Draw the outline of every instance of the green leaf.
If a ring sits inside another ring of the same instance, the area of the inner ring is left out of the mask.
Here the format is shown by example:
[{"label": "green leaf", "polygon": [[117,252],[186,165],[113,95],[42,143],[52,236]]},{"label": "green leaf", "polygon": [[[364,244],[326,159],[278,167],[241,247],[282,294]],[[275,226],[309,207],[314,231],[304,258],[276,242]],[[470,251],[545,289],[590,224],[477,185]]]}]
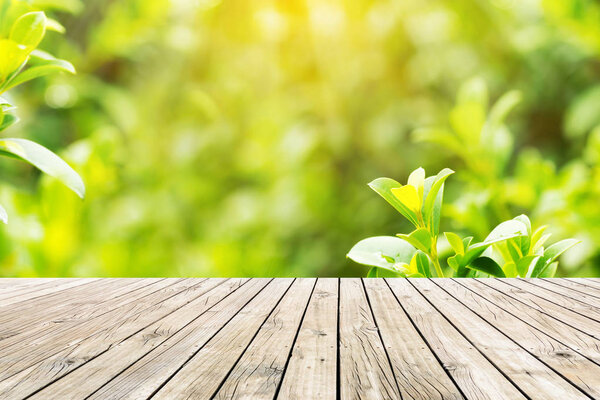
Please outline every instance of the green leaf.
[{"label": "green leaf", "polygon": [[530,255],[524,257],[517,261],[516,268],[517,272],[520,277],[529,277],[535,266],[540,256]]},{"label": "green leaf", "polygon": [[445,168],[437,174],[425,198],[423,210],[423,216],[426,223],[434,235],[437,235],[439,231],[439,227],[443,194],[443,187],[445,180],[455,171]]},{"label": "green leaf", "polygon": [[425,277],[431,277],[430,267],[429,263],[429,259],[427,255],[421,251],[417,250],[410,263],[415,262],[418,273]]},{"label": "green leaf", "polygon": [[529,251],[531,244],[532,230],[531,223],[529,219],[526,215],[522,214],[513,219],[516,220],[524,224],[527,230],[527,235],[525,235],[515,239],[515,243],[517,243],[520,251],[522,255],[527,255]]},{"label": "green leaf", "polygon": [[399,188],[392,188],[391,191],[394,196],[407,208],[416,215],[419,213],[422,204],[417,190],[414,186],[406,185]]},{"label": "green leaf", "polygon": [[0,221],[1,221],[6,224],[8,223],[8,215],[5,209],[1,206],[0,207]]},{"label": "green leaf", "polygon": [[65,33],[65,30],[64,26],[57,21],[53,19],[49,18],[47,18],[46,26],[46,30],[53,31],[59,33]]},{"label": "green leaf", "polygon": [[45,14],[40,11],[36,12],[30,12],[23,15],[16,20],[12,27],[9,35],[9,39],[19,44],[27,47],[30,51],[37,47],[45,35],[47,20]]},{"label": "green leaf", "polygon": [[4,155],[24,160],[28,162],[47,174],[58,179],[82,198],[85,196],[85,187],[83,182],[80,177],[70,166],[54,153],[42,146],[34,142],[24,139],[10,138],[0,140],[0,155]]},{"label": "green leaf", "polygon": [[[19,70],[27,60],[28,52],[24,46],[20,46],[14,41],[6,39],[0,39],[0,53],[2,57],[0,60],[0,88],[9,79],[14,76],[15,72]],[[0,90],[1,92],[5,90]]]},{"label": "green leaf", "polygon": [[495,227],[492,231],[486,238],[483,243],[492,243],[508,239],[519,236],[527,235],[527,227],[520,221],[513,219],[501,223]]},{"label": "green leaf", "polygon": [[529,278],[535,278],[540,277],[540,275],[544,273],[545,269],[549,266],[549,263],[547,263],[543,256],[536,256],[536,260],[534,265],[532,262],[532,266],[529,270],[526,277]]},{"label": "green leaf", "polygon": [[0,124],[0,131],[1,131],[5,129],[18,122],[19,121],[18,117],[12,114],[3,114]]},{"label": "green leaf", "polygon": [[515,106],[520,103],[522,99],[522,94],[518,91],[514,90],[506,93],[493,105],[490,111],[488,119],[491,124],[495,125],[499,125],[503,123],[506,117]]},{"label": "green leaf", "polygon": [[431,234],[426,228],[420,228],[415,230],[408,235],[402,234],[396,235],[403,240],[409,243],[417,249],[425,253],[430,253],[432,242]]},{"label": "green leaf", "polygon": [[416,214],[407,207],[392,193],[391,189],[403,187],[402,185],[393,179],[387,178],[379,178],[369,183],[369,186],[382,197],[414,225],[418,226],[417,218]]},{"label": "green leaf", "polygon": [[464,245],[462,239],[456,234],[452,232],[445,232],[444,234],[449,243],[455,252],[457,254],[464,255]]},{"label": "green leaf", "polygon": [[486,257],[479,257],[471,262],[468,267],[475,270],[483,272],[496,277],[506,277],[504,272],[500,266],[492,258]]},{"label": "green leaf", "polygon": [[[347,257],[360,264],[383,268],[390,270],[396,271],[395,264],[403,262],[409,264],[415,251],[414,247],[399,238],[388,236],[378,236],[361,240],[348,252]],[[394,262],[388,261],[390,257]]]},{"label": "green leaf", "polygon": [[367,274],[367,278],[377,278],[378,276],[378,269],[377,267],[374,267],[370,268]]},{"label": "green leaf", "polygon": [[539,275],[540,278],[551,278],[555,276],[558,264],[558,262],[553,262],[544,269]]},{"label": "green leaf", "polygon": [[37,64],[28,68],[9,81],[3,90],[8,90],[14,87],[30,80],[56,72],[68,72],[74,74],[75,70],[72,64],[67,61],[58,59],[45,59],[39,61]]},{"label": "green leaf", "polygon": [[566,239],[553,244],[545,249],[544,252],[543,258],[547,264],[554,262],[561,254],[582,241],[575,239]]},{"label": "green leaf", "polygon": [[507,262],[503,267],[504,272],[507,278],[508,277],[517,277],[518,274],[515,263],[513,262]]}]

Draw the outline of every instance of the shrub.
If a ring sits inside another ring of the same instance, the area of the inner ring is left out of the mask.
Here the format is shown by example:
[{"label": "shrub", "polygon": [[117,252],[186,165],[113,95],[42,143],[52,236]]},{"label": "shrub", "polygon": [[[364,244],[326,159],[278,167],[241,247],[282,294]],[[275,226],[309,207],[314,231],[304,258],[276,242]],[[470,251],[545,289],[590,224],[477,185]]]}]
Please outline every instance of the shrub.
[{"label": "shrub", "polygon": [[[446,168],[434,176],[426,177],[424,168],[419,168],[410,174],[407,185],[403,185],[390,178],[378,178],[368,185],[406,218],[415,228],[410,234],[399,234],[395,237],[383,236],[373,237],[362,240],[351,249],[347,256],[355,262],[373,267],[368,272],[369,277],[379,276],[382,270],[397,276],[406,277],[433,277],[431,265],[437,277],[445,277],[438,255],[438,245],[441,211],[443,200],[444,182],[454,171]],[[445,232],[444,236],[452,248],[454,254],[445,261],[452,270],[455,277],[550,277],[555,274],[559,256],[578,242],[574,239],[562,240],[545,248],[544,245],[551,235],[545,233],[545,225],[534,230],[527,215],[521,215],[496,226],[482,242],[473,242],[473,236],[462,238],[454,232]]]}]

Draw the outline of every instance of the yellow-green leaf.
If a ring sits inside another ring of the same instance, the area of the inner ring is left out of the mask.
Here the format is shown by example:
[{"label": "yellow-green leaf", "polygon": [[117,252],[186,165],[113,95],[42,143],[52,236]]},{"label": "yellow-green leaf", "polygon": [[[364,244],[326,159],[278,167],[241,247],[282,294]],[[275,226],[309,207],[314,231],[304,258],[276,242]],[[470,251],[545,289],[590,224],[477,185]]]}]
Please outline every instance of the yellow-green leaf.
[{"label": "yellow-green leaf", "polygon": [[54,153],[42,146],[34,142],[24,139],[10,138],[0,140],[0,155],[10,156],[11,157],[21,159],[31,164],[47,174],[58,179],[82,198],[85,196],[85,187],[83,182],[79,175],[64,161]]},{"label": "yellow-green leaf", "polygon": [[23,15],[16,20],[12,27],[9,35],[9,39],[19,44],[27,47],[30,51],[37,47],[45,35],[47,20],[45,14],[40,11],[36,12],[30,12]]},{"label": "yellow-green leaf", "polygon": [[421,207],[419,196],[417,190],[414,186],[406,185],[399,188],[395,188],[391,189],[392,194],[403,204],[409,209],[414,212],[418,213]]}]

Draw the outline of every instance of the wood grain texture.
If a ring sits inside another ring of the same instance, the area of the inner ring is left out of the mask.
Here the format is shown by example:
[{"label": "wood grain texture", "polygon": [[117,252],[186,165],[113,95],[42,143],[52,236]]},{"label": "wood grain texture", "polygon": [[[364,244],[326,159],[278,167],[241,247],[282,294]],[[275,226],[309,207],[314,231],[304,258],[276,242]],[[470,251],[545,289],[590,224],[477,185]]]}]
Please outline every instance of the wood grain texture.
[{"label": "wood grain texture", "polygon": [[191,278],[111,279],[84,278],[14,279],[0,278],[0,400],[9,399],[273,399],[297,400],[394,399],[600,399],[600,279],[443,279],[277,278]]},{"label": "wood grain texture", "polygon": [[500,370],[526,394],[531,398],[552,400],[557,398],[580,399],[587,399],[587,396],[530,353],[507,336],[502,333],[472,311],[465,309],[465,306],[442,289],[429,279],[421,279],[410,281],[419,291],[426,298],[439,310],[443,310],[443,315],[480,351],[489,359],[493,361],[496,367]]},{"label": "wood grain texture", "polygon": [[335,278],[320,278],[317,283],[312,295],[293,350],[277,399],[288,400],[302,400],[306,399],[325,400],[336,400],[337,378],[336,374],[337,362],[337,354],[338,292],[339,280]]},{"label": "wood grain texture", "polygon": [[[250,342],[258,335],[258,340],[264,346],[272,345],[264,340],[272,333],[278,332],[276,326],[283,312],[291,313],[290,306],[300,298],[301,303],[305,303],[315,282],[304,280],[296,280],[292,285],[292,279],[280,279],[274,281],[245,307],[216,335],[204,346],[179,370],[177,374],[160,389],[155,396],[156,399],[190,398],[199,399],[210,399],[241,355],[245,353]],[[240,394],[242,398],[253,398],[247,394],[256,391],[259,398],[271,392],[271,398],[275,391],[272,385],[281,377],[284,362],[277,356],[273,357],[276,351],[261,353],[270,360],[262,363],[246,359],[236,364],[241,368],[234,372],[243,375],[237,384],[241,385]],[[255,370],[263,369],[262,374],[264,381],[256,383],[256,372],[245,368],[252,363]],[[253,345],[249,357],[260,356],[260,349]],[[282,297],[287,311],[277,305]],[[199,376],[196,372],[200,368],[206,369],[206,373]],[[265,327],[264,323],[269,317],[273,317]],[[262,325],[266,328],[256,333]],[[303,304],[295,305],[303,310]],[[232,392],[236,393],[235,382]],[[234,374],[233,380],[240,377]]]},{"label": "wood grain texture", "polygon": [[539,292],[528,285],[525,290],[522,286],[527,283],[518,280],[508,281],[505,279],[488,279],[481,282],[493,288],[514,298],[516,297],[523,304],[539,311],[562,322],[567,324],[596,339],[600,339],[600,322],[597,321],[583,314],[559,304],[560,303],[568,303],[567,298],[560,296],[553,296],[553,302],[534,293]]},{"label": "wood grain texture", "polygon": [[341,279],[340,287],[339,324],[339,357],[340,367],[339,387],[341,399],[395,399],[400,398],[399,390],[376,325],[360,278]]},{"label": "wood grain texture", "polygon": [[[278,390],[296,335],[315,284],[316,278],[302,278],[296,280],[290,289],[265,322],[260,328],[257,334],[229,374],[227,378],[214,398],[222,400],[233,399],[273,399]],[[274,348],[273,343],[279,344]]]},{"label": "wood grain texture", "polygon": [[[136,332],[133,330],[143,326],[149,321],[144,321],[142,315],[135,319],[135,325],[130,324],[129,320],[117,327],[92,337],[69,350],[68,356],[73,360],[90,360],[83,364],[76,361],[49,376],[43,373],[52,369],[44,362],[25,372],[29,375],[37,374],[35,382],[39,387],[53,379],[54,383],[49,385],[32,397],[42,399],[62,399],[71,396],[83,398],[93,393],[105,383],[107,374],[116,376],[137,360],[155,348],[199,316],[243,285],[248,279],[211,279],[199,283],[196,287],[182,292],[160,303],[158,312],[145,314],[161,319]],[[23,394],[32,391],[31,385],[25,392],[21,377],[16,377],[13,391],[19,389]],[[55,360],[63,358],[65,353],[51,358]]]},{"label": "wood grain texture", "polygon": [[[579,338],[571,335],[567,325],[557,324],[549,318],[538,318],[539,314],[536,310],[526,308],[511,302],[509,298],[495,297],[488,287],[477,285],[470,285],[468,280],[433,279],[434,283],[490,324],[548,366],[586,393],[600,398],[600,366],[589,360],[584,355],[579,353],[581,344],[585,344],[585,338]],[[553,337],[564,337],[570,339],[559,341]],[[527,312],[522,313],[522,309]]]},{"label": "wood grain texture", "polygon": [[380,279],[364,279],[364,283],[370,303],[397,381],[404,399],[421,399],[425,400],[444,399],[462,399],[463,397],[459,391],[420,335],[405,312],[397,301],[386,282]]},{"label": "wood grain texture", "polygon": [[[244,291],[237,291],[216,305],[165,341],[161,345],[138,360],[91,395],[88,399],[138,399],[150,397],[165,384],[217,333],[229,322],[247,305],[263,304],[268,301],[268,292],[253,302],[258,296],[271,279],[253,279],[244,286]],[[278,286],[285,285],[290,283],[281,281]],[[201,370],[207,374],[211,371]]]},{"label": "wood grain texture", "polygon": [[429,345],[466,397],[470,399],[525,399],[514,384],[503,376],[501,372],[489,361],[457,330],[432,306],[420,294],[406,279],[386,279],[398,299],[408,314],[413,316],[413,321]]}]

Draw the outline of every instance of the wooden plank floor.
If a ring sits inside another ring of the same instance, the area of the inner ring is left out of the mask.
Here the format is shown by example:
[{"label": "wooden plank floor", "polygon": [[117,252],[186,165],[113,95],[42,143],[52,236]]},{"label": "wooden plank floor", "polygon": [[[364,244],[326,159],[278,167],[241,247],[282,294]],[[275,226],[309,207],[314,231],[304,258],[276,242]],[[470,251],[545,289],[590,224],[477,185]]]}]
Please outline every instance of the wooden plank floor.
[{"label": "wooden plank floor", "polygon": [[466,279],[255,278],[77,279],[5,279],[0,279],[0,399],[327,399],[600,399],[600,279]]}]

